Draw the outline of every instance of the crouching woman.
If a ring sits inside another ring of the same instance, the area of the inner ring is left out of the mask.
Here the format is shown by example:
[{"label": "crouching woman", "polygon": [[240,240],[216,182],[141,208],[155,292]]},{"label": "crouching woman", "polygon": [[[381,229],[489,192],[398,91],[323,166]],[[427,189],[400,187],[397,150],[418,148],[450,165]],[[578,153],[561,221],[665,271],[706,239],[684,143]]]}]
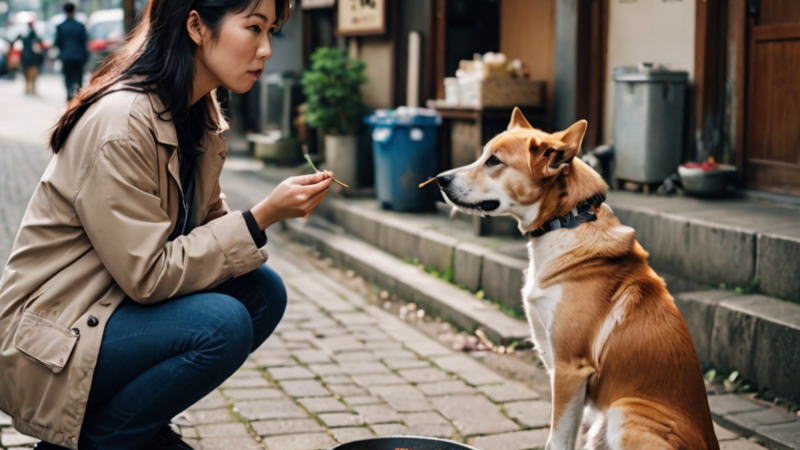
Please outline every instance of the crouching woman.
[{"label": "crouching woman", "polygon": [[126,449],[190,448],[168,428],[172,417],[202,398],[228,378],[275,329],[286,306],[286,291],[280,277],[265,264],[266,227],[279,220],[309,215],[325,196],[332,180],[325,174],[289,178],[249,210],[230,212],[220,191],[219,177],[228,148],[219,133],[227,127],[217,102],[218,86],[241,93],[251,89],[271,54],[271,34],[289,17],[289,0],[150,0],[135,31],[71,103],[52,131],[50,144],[54,153],[31,199],[0,281],[0,409],[11,415],[18,431],[43,439],[37,448]]}]

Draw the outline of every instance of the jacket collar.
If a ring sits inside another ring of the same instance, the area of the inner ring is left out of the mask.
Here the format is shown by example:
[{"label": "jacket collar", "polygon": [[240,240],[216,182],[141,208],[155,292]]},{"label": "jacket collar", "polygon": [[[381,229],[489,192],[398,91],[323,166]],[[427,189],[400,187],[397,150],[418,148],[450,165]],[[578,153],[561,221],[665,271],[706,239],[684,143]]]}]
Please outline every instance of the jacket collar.
[{"label": "jacket collar", "polygon": [[[147,94],[152,110],[152,124],[156,140],[162,144],[171,146],[177,148],[178,144],[177,132],[174,124],[162,101],[156,93],[150,92]],[[217,153],[223,152],[225,146],[220,134],[228,129],[228,124],[223,115],[219,104],[216,100],[215,90],[210,95],[212,106],[211,115],[218,128],[207,133],[197,150],[204,153],[208,147],[217,147]]]}]

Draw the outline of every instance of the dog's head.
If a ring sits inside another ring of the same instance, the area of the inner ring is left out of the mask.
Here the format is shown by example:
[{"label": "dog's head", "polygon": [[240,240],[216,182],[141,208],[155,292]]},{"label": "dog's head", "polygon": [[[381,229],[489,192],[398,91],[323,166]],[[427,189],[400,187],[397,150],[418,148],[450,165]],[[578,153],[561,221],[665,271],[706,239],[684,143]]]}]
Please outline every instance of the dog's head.
[{"label": "dog's head", "polygon": [[[436,176],[446,201],[463,212],[484,215],[511,215],[518,221],[520,230],[524,232],[534,229],[557,215],[564,214],[574,207],[580,201],[601,191],[605,193],[605,182],[577,157],[588,123],[584,120],[578,121],[563,131],[549,133],[533,128],[519,109],[515,108],[506,131],[496,136],[486,144],[480,157],[472,164],[447,171]],[[582,175],[588,170],[588,180]]]}]

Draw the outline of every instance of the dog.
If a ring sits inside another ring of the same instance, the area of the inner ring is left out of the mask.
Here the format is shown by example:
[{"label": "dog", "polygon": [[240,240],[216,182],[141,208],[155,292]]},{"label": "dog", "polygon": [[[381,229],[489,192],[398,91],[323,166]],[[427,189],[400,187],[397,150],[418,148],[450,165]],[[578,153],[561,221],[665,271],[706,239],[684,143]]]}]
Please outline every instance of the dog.
[{"label": "dog", "polygon": [[490,216],[509,215],[517,220],[520,232],[528,235],[529,262],[522,297],[536,348],[550,376],[552,393],[550,430],[546,448],[553,450],[573,449],[581,441],[589,449],[718,449],[699,363],[688,329],[662,279],[648,266],[648,254],[636,240],[634,229],[621,224],[604,200],[608,188],[602,178],[577,156],[588,124],[584,119],[561,131],[550,134],[532,127],[518,108],[514,109],[507,129],[490,140],[475,163],[440,173],[436,178],[445,201],[462,212]]}]

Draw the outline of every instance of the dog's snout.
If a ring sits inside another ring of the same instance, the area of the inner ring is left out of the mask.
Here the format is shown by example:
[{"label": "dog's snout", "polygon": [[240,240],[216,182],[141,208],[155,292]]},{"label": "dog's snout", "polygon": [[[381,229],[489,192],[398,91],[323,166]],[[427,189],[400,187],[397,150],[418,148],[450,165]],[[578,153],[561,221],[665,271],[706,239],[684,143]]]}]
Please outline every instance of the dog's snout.
[{"label": "dog's snout", "polygon": [[442,175],[437,177],[437,181],[440,186],[444,188],[448,186],[451,182],[453,180],[454,176],[453,174],[448,174],[446,175]]}]

